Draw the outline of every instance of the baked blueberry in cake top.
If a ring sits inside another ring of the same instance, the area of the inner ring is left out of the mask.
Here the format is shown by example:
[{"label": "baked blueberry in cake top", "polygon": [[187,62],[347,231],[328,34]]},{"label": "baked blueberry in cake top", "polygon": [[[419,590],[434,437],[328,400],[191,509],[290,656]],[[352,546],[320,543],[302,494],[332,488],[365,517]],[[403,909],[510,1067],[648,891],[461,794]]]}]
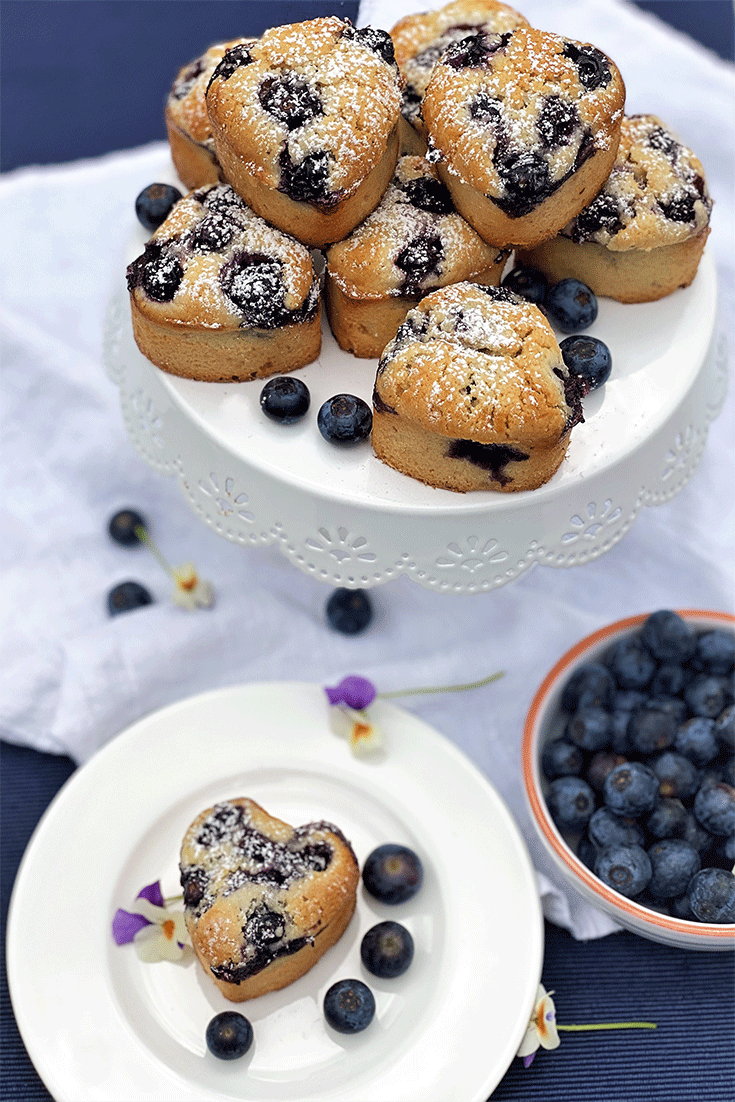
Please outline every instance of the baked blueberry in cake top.
[{"label": "baked blueberry in cake top", "polygon": [[573,426],[582,419],[579,381],[569,374],[551,327],[539,308],[505,288],[464,282],[430,293],[411,311],[379,360],[374,390],[372,444],[377,457],[405,474],[437,487],[455,491],[492,490],[506,492],[535,489],[553,476],[564,458]]},{"label": "baked blueberry in cake top", "polygon": [[307,972],[342,935],[354,911],[360,871],[352,847],[337,826],[320,820],[296,828],[270,815],[250,798],[236,798],[219,803],[199,814],[185,833],[180,854],[180,878],[184,894],[185,920],[198,961],[224,995],[237,1003],[286,986]]},{"label": "baked blueberry in cake top", "polygon": [[596,294],[627,302],[654,301],[692,283],[708,236],[712,203],[701,162],[658,117],[648,114],[626,116],[622,124],[620,145],[611,173],[598,195],[563,229],[557,237],[521,254],[524,262],[544,272],[552,281],[574,276],[583,280]]},{"label": "baked blueberry in cake top", "polygon": [[333,245],[326,253],[325,301],[332,331],[340,347],[360,357],[377,358],[397,331],[408,310],[424,295],[440,286],[467,280],[498,285],[509,251],[487,244],[456,211],[450,193],[426,159],[407,155],[399,158],[393,178],[376,210],[345,239]]},{"label": "baked blueberry in cake top", "polygon": [[208,381],[239,381],[289,371],[315,360],[321,348],[319,281],[309,251],[294,239],[272,227],[250,210],[228,184],[218,184],[194,191],[179,201],[146,245],[143,253],[127,268],[134,336],[141,352],[157,366],[173,374]]},{"label": "baked blueberry in cake top", "polygon": [[394,45],[396,60],[404,80],[402,95],[400,130],[402,152],[422,155],[426,151],[426,134],[421,108],[423,97],[435,64],[449,45],[476,32],[503,33],[528,24],[526,18],[507,5],[493,0],[455,0],[436,10],[405,15],[390,31]]},{"label": "baked blueberry in cake top", "polygon": [[435,65],[421,108],[429,137],[431,152],[460,212],[487,241],[500,245],[530,246],[553,236],[595,197],[611,170],[617,152],[625,98],[624,82],[614,62],[596,47],[527,27],[499,34],[475,33],[449,46]]},{"label": "baked blueberry in cake top", "polygon": [[269,29],[253,46],[238,46],[226,53],[211,78],[205,97],[217,156],[228,181],[261,216],[309,245],[321,246],[343,238],[376,206],[394,170],[398,152],[397,130],[400,104],[400,75],[395,61],[392,42],[388,33],[370,27],[357,29],[348,21],[330,16]]},{"label": "baked blueberry in cake top", "polygon": [[180,179],[188,190],[218,182],[223,176],[216,157],[209,118],[207,113],[205,95],[211,76],[227,50],[252,43],[254,39],[235,39],[227,42],[211,46],[199,57],[180,69],[167,97],[165,108],[165,121],[174,165]]}]

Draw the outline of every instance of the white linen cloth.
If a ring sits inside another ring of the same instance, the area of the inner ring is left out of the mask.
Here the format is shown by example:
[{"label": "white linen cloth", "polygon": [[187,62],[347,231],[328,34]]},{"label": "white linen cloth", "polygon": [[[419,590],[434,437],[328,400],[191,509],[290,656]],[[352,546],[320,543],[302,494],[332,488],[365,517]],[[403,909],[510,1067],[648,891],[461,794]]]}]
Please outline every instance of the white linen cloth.
[{"label": "white linen cloth", "polygon": [[[0,734],[7,740],[84,761],[129,723],[160,706],[200,691],[248,681],[300,680],[327,685],[352,672],[372,678],[379,690],[469,682],[502,668],[504,678],[475,692],[409,697],[401,702],[464,749],[505,798],[534,853],[546,915],[580,938],[600,937],[617,927],[567,889],[537,847],[523,795],[519,753],[524,717],[535,690],[550,666],[585,634],[621,616],[667,607],[733,609],[733,390],[712,430],[694,479],[669,504],[644,509],[624,540],[584,568],[537,568],[497,591],[473,596],[435,593],[402,578],[372,591],[376,619],[364,634],[347,638],[327,628],[323,612],[330,589],[294,568],[273,548],[241,548],[213,535],[189,510],[175,482],[158,476],[136,455],[122,424],[116,389],[104,373],[101,353],[103,321],[113,280],[119,276],[134,222],[133,201],[161,158],[161,143],[73,164],[17,170],[0,178],[2,209],[3,476],[1,561]],[[532,23],[597,44],[617,60],[628,86],[628,111],[658,112],[702,158],[716,202],[711,240],[721,281],[721,329],[733,332],[733,68],[656,21],[615,0],[530,0],[519,5]],[[191,559],[217,589],[216,607],[187,613],[169,600],[170,582],[148,550],[121,548],[107,538],[107,518],[124,506],[142,511],[160,548],[174,566]],[[109,619],[104,600],[112,584],[133,577],[151,589],[154,605]],[[359,21],[390,28],[403,13],[427,4],[364,2]]]}]

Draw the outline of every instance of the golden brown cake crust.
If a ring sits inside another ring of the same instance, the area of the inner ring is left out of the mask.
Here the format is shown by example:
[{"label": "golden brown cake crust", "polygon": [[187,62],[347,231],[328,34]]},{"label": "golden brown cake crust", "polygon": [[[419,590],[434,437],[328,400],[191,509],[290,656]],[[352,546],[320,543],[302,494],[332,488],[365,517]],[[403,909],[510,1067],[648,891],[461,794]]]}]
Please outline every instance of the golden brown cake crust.
[{"label": "golden brown cake crust", "polygon": [[712,202],[708,192],[701,162],[655,115],[637,115],[624,118],[616,162],[602,190],[555,239],[519,254],[519,262],[539,268],[553,281],[572,275],[583,280],[596,294],[627,302],[653,301],[691,283],[695,276],[709,231]]},{"label": "golden brown cake crust", "polygon": [[196,957],[227,999],[238,1002],[284,987],[308,971],[345,931],[354,910],[360,869],[351,846],[337,826],[319,821],[295,828],[269,814],[252,799],[238,798],[224,801],[200,813],[187,830],[181,848],[180,865],[185,904],[185,919]]},{"label": "golden brown cake crust", "polygon": [[[397,156],[397,130],[400,102],[400,75],[392,57],[392,45],[387,33],[355,29],[349,22],[331,16],[270,29],[250,48],[239,47],[227,54],[214,73],[205,97],[217,155],[227,179],[261,215],[310,244],[321,244],[314,231],[301,232],[299,225],[282,221],[291,208],[278,200],[285,197],[318,221],[319,217],[330,223],[330,231],[345,235],[377,204],[393,170]],[[371,206],[353,202],[348,226],[333,216],[362,190],[370,192]],[[273,197],[273,206],[265,209],[269,194]]]},{"label": "golden brown cake crust", "polygon": [[156,365],[173,374],[209,381],[250,379],[300,367],[316,358],[320,350],[319,283],[310,253],[303,245],[272,227],[246,207],[229,185],[221,184],[193,192],[178,202],[127,272],[135,339],[142,353]]},{"label": "golden brown cake crust", "polygon": [[409,309],[426,293],[444,285],[469,280],[498,285],[509,252],[486,244],[457,212],[448,191],[437,176],[435,168],[420,157],[405,156],[400,158],[393,178],[377,209],[345,239],[327,250],[325,295],[330,325],[340,347],[361,357],[378,357],[397,330]]},{"label": "golden brown cake crust", "polygon": [[240,38],[211,46],[199,57],[180,69],[167,98],[165,108],[165,119],[174,165],[182,182],[190,190],[217,182],[221,179],[221,171],[216,157],[205,99],[206,88],[213,73],[226,51],[236,45],[250,43],[255,40]]},{"label": "golden brown cake crust", "polygon": [[612,167],[617,149],[625,97],[623,80],[615,64],[595,47],[528,27],[501,35],[476,35],[450,46],[436,64],[423,101],[423,113],[429,134],[431,151],[461,213],[486,240],[499,244],[531,245],[555,235],[599,190]]},{"label": "golden brown cake crust", "polygon": [[539,309],[506,289],[462,283],[431,293],[410,314],[380,359],[375,384],[372,444],[378,457],[408,474],[430,484],[453,490],[514,490],[535,488],[549,479],[564,458],[572,425],[582,417],[553,331]]},{"label": "golden brown cake crust", "polygon": [[511,7],[496,0],[454,0],[443,7],[433,11],[414,13],[406,16],[397,22],[390,32],[395,48],[395,56],[404,80],[402,99],[402,152],[421,154],[426,148],[426,132],[421,110],[421,103],[435,63],[447,46],[476,31],[500,33],[529,25],[525,17]]}]

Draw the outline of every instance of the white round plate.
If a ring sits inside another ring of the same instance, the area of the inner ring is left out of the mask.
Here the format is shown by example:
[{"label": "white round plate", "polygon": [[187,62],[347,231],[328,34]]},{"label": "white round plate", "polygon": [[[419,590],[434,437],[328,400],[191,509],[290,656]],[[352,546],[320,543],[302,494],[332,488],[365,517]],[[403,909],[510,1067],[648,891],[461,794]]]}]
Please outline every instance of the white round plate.
[{"label": "white round plate", "polygon": [[[237,686],[191,698],[146,717],[110,742],[66,783],[41,820],[24,857],[13,892],[8,925],[8,975],[13,1006],[23,1039],[39,1074],[57,1102],[136,1102],[140,1100],[287,1102],[486,1102],[519,1048],[534,1002],[542,965],[543,927],[534,871],[515,822],[492,786],[454,745],[408,712],[380,699],[372,706],[387,739],[384,750],[359,759],[329,727],[324,689],[296,682]],[[195,962],[142,964],[132,945],[116,946],[110,923],[117,907],[128,910],[141,887],[160,878],[165,896],[178,894],[178,851],[184,832],[197,813],[222,798],[250,795],[272,814],[295,825],[323,818],[335,822],[351,840],[361,865],[373,847],[390,840],[410,845],[422,857],[426,875],[421,891],[407,904],[387,907],[369,898],[360,884],[356,912],[343,938],[303,977],[289,987],[240,1005],[254,1026],[254,1048],[240,1061],[220,1062],[205,1050],[204,1029],[215,1012],[232,1007]],[[410,970],[394,982],[376,979],[363,971],[358,949],[365,930],[389,916],[411,930],[417,951]],[[321,1009],[324,993],[335,980],[353,976],[366,979],[376,995],[377,1016],[364,1033],[344,1038],[326,1026]]]},{"label": "white round plate", "polygon": [[[349,450],[323,441],[316,426],[316,412],[328,397],[347,390],[371,403],[376,361],[357,358],[340,350],[324,321],[322,352],[316,361],[297,372],[311,390],[311,407],[306,419],[290,427],[273,423],[260,410],[261,379],[246,383],[208,383],[179,378],[160,371],[141,355],[133,338],[128,296],[122,279],[108,319],[105,356],[109,374],[119,388],[126,427],[139,453],[158,471],[176,476],[191,507],[218,535],[243,544],[275,544],[297,567],[331,584],[367,588],[404,574],[426,587],[455,592],[485,591],[507,583],[537,564],[559,566],[581,565],[608,550],[626,533],[643,507],[666,502],[686,484],[700,460],[710,423],[721,408],[726,389],[726,358],[714,342],[717,284],[713,258],[706,252],[693,284],[657,302],[629,305],[600,298],[598,318],[588,332],[606,342],[612,351],[613,369],[609,382],[584,400],[585,423],[574,427],[566,459],[549,482],[535,491],[456,493],[427,486],[381,463],[367,442]],[[163,152],[159,178],[174,181],[169,158]],[[140,226],[129,259],[142,253],[146,236]]]}]

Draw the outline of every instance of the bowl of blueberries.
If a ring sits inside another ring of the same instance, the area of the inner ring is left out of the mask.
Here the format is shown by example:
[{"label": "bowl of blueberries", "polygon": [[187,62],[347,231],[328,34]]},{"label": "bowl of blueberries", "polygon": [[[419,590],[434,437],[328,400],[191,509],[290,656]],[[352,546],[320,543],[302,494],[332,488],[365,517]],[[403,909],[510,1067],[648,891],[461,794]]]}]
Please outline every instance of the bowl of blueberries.
[{"label": "bowl of blueberries", "polygon": [[735,949],[735,616],[722,612],[664,609],[614,622],[580,641],[557,662],[537,691],[526,719],[522,750],[525,791],[540,843],[570,886],[626,929],[660,942],[693,949]]}]

